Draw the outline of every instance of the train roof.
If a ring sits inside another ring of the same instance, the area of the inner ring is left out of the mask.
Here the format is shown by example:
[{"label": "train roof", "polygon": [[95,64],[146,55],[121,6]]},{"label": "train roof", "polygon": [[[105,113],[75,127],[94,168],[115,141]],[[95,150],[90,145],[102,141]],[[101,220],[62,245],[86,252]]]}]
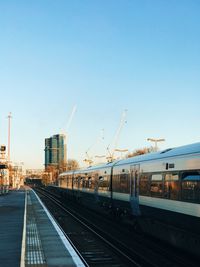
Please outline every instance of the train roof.
[{"label": "train roof", "polygon": [[71,174],[82,173],[86,173],[97,169],[101,169],[111,167],[117,163],[119,161],[114,161],[112,162],[104,163],[100,165],[91,166],[89,167],[76,170],[67,171],[60,174],[59,176],[61,177],[67,174],[69,175]]},{"label": "train roof", "polygon": [[89,167],[86,169],[84,169],[88,171],[91,170],[99,169],[111,167],[117,163],[115,162],[119,162],[119,160],[116,161],[104,163],[100,165],[97,165]]},{"label": "train roof", "polygon": [[93,170],[99,169],[116,166],[127,164],[136,163],[147,161],[156,160],[171,157],[187,155],[192,154],[196,154],[200,153],[200,142],[197,143],[173,148],[170,148],[157,152],[150,153],[142,155],[132,157],[125,159],[115,161],[98,165],[97,165],[82,169],[69,171],[63,173],[59,175],[61,177],[67,174],[74,174],[82,172],[82,173],[86,173]]},{"label": "train roof", "polygon": [[196,154],[200,153],[200,142],[196,143],[178,147],[170,148],[157,152],[150,153],[133,157],[128,158],[123,160],[121,160],[117,163],[114,165],[128,164],[135,163],[145,161],[156,160],[170,157],[181,156],[192,154]]}]

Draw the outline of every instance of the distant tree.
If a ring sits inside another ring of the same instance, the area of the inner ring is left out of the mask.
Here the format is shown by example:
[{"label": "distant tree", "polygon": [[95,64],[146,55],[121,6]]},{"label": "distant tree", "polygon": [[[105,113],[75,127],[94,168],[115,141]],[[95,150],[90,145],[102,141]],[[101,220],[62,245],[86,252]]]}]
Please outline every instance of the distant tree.
[{"label": "distant tree", "polygon": [[67,170],[74,170],[79,169],[79,164],[77,160],[73,159],[68,159],[67,164]]},{"label": "distant tree", "polygon": [[56,183],[57,182],[58,174],[59,176],[59,171],[57,166],[53,165],[49,164],[51,165],[49,165],[45,168],[45,172],[49,173],[49,177],[51,177],[51,181],[52,183]]},{"label": "distant tree", "polygon": [[58,169],[59,167],[59,173],[62,173],[66,171],[67,169],[67,163],[63,161],[64,162],[59,163]]},{"label": "distant tree", "polygon": [[146,148],[141,148],[137,149],[132,152],[131,151],[128,155],[127,153],[127,158],[133,157],[136,156],[150,153],[154,151],[153,148],[154,147],[144,147]]}]

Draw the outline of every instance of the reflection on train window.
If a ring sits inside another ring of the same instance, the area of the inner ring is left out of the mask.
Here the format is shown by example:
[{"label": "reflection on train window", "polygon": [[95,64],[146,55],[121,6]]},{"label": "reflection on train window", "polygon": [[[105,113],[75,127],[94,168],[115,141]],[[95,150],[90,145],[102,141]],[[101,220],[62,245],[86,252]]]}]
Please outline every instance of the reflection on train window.
[{"label": "reflection on train window", "polygon": [[82,188],[84,183],[84,177],[79,177],[79,187]]},{"label": "reflection on train window", "polygon": [[76,189],[78,188],[78,180],[79,178],[78,177],[74,177],[73,182],[73,188]]},{"label": "reflection on train window", "polygon": [[142,174],[140,175],[139,184],[139,191],[140,195],[149,195],[149,174]]},{"label": "reflection on train window", "polygon": [[123,172],[119,173],[113,175],[113,180],[112,187],[114,192],[127,193],[131,192],[130,191],[130,177],[128,172],[126,173]]},{"label": "reflection on train window", "polygon": [[162,174],[153,174],[151,180],[154,181],[162,181]]},{"label": "reflection on train window", "polygon": [[163,187],[162,174],[153,174],[151,178],[151,189],[150,187],[151,196],[156,197],[162,197],[163,193]]},{"label": "reflection on train window", "polygon": [[65,188],[67,187],[67,184],[66,179],[68,179],[64,177],[60,179],[59,184],[60,187]]},{"label": "reflection on train window", "polygon": [[178,173],[168,173],[166,174],[165,175],[165,181],[175,181],[179,180],[179,176]]},{"label": "reflection on train window", "polygon": [[78,190],[81,186],[82,188],[82,178],[83,177],[79,176],[78,175],[77,182]]},{"label": "reflection on train window", "polygon": [[93,174],[92,176],[88,177],[88,181],[87,182],[89,190],[90,189],[94,189],[95,187],[95,178]]},{"label": "reflection on train window", "polygon": [[121,188],[120,192],[125,193],[129,193],[129,185],[128,174],[126,173],[121,173],[120,176],[120,190]]},{"label": "reflection on train window", "polygon": [[100,182],[104,181],[104,176],[99,176],[99,181],[102,181]]},{"label": "reflection on train window", "polygon": [[108,191],[109,185],[109,178],[108,180],[109,176],[110,175],[106,175],[102,176],[99,176],[98,189],[100,191]]},{"label": "reflection on train window", "polygon": [[73,176],[71,175],[69,175],[67,179],[67,188],[70,188],[71,190],[72,186],[72,180]]},{"label": "reflection on train window", "polygon": [[200,174],[198,171],[194,171],[192,172],[184,172],[182,175],[182,199],[188,201],[193,202],[200,203]]},{"label": "reflection on train window", "polygon": [[112,188],[114,192],[120,192],[120,175],[119,174],[115,174],[113,175]]},{"label": "reflection on train window", "polygon": [[92,184],[91,179],[91,177],[87,177],[87,176],[86,174],[84,178],[83,176],[83,183],[82,184],[83,188],[87,188],[87,189],[91,187],[91,182]]},{"label": "reflection on train window", "polygon": [[88,177],[87,182],[87,187],[90,188],[92,183],[92,181],[91,177]]},{"label": "reflection on train window", "polygon": [[180,187],[179,180],[179,174],[177,173],[166,173],[164,179],[164,197],[169,199],[178,200],[179,198]]},{"label": "reflection on train window", "polygon": [[67,176],[66,179],[66,188],[69,188],[70,178],[70,176]]},{"label": "reflection on train window", "polygon": [[200,181],[200,172],[198,171],[189,171],[191,172],[187,171],[189,172],[184,172],[182,175],[182,180],[185,180],[190,181],[188,180],[193,181]]},{"label": "reflection on train window", "polygon": [[82,182],[82,187],[84,188],[88,188],[88,179],[85,175],[85,177],[83,177]]}]

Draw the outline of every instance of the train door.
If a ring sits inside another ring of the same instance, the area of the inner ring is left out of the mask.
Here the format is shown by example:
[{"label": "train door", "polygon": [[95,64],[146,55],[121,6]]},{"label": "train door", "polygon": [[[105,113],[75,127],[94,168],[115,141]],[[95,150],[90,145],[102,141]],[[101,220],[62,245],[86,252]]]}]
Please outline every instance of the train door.
[{"label": "train door", "polygon": [[140,216],[139,200],[139,177],[140,165],[138,164],[136,165],[131,165],[130,168],[130,203],[131,207],[132,215],[136,216]]}]

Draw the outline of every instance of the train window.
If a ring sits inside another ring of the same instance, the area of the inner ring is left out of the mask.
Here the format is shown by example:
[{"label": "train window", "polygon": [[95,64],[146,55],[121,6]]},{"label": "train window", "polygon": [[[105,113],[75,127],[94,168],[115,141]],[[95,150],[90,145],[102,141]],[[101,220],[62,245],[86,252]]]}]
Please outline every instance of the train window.
[{"label": "train window", "polygon": [[162,197],[163,193],[163,178],[162,174],[153,174],[151,178],[151,185],[150,190],[151,196],[156,197]]},{"label": "train window", "polygon": [[141,174],[139,180],[139,191],[140,195],[149,195],[149,174]]},{"label": "train window", "polygon": [[172,199],[174,200],[178,200],[179,198],[180,187],[179,180],[179,174],[177,173],[167,173],[166,175],[165,173],[164,186],[164,198]]},{"label": "train window", "polygon": [[184,172],[182,175],[182,200],[191,202],[200,203],[200,173],[197,171],[194,171],[190,172]]}]

